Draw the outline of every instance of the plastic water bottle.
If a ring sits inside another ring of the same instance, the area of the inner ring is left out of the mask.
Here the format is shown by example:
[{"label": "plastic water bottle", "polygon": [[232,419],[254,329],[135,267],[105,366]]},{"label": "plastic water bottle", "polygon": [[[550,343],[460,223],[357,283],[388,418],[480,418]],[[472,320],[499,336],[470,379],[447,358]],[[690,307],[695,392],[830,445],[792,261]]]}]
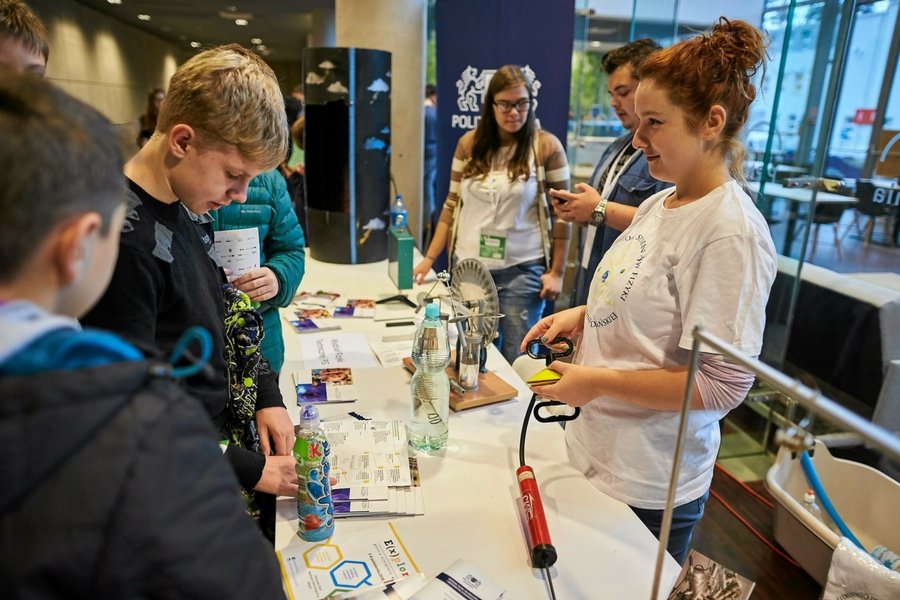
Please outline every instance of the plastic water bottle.
[{"label": "plastic water bottle", "polygon": [[313,405],[304,405],[301,410],[298,433],[293,450],[299,482],[298,497],[299,536],[306,541],[322,541],[332,536],[334,529],[334,509],[330,483],[329,444],[324,432],[320,426],[318,409]]},{"label": "plastic water bottle", "polygon": [[842,535],[831,519],[820,507],[817,502],[815,493],[812,489],[808,489],[803,496],[803,503],[805,508],[828,528],[839,535]]},{"label": "plastic water bottle", "polygon": [[414,337],[411,358],[416,367],[410,386],[412,402],[409,422],[407,427],[409,445],[414,449],[426,452],[438,451],[446,445],[448,434],[449,400],[450,390],[449,378],[445,370],[450,360],[450,348],[447,328],[440,319],[440,311],[438,303],[431,303],[426,306],[424,319],[418,328]]},{"label": "plastic water bottle", "polygon": [[880,563],[889,569],[900,572],[900,556],[885,546],[879,545],[872,550],[871,555]]},{"label": "plastic water bottle", "polygon": [[393,203],[390,208],[390,227],[397,227],[406,228],[408,221],[408,213],[401,195],[397,194]]}]

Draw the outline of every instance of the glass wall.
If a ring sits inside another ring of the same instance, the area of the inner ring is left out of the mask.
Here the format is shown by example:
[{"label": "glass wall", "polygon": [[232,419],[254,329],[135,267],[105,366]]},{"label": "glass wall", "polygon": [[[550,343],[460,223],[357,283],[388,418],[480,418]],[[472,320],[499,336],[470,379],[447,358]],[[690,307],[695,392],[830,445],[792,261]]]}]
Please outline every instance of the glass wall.
[{"label": "glass wall", "polygon": [[[856,392],[828,387],[828,373],[815,372],[829,369],[834,354],[862,353],[878,343],[868,338],[859,341],[859,348],[839,348],[819,343],[820,357],[800,357],[813,346],[807,339],[791,339],[798,321],[820,318],[814,325],[823,330],[826,315],[806,306],[795,323],[802,267],[816,247],[815,235],[822,224],[835,228],[831,251],[839,245],[839,236],[856,235],[861,217],[854,207],[854,186],[859,178],[900,176],[900,77],[896,77],[900,0],[758,0],[751,3],[723,0],[714,4],[697,0],[636,0],[611,7],[609,2],[577,0],[568,149],[574,183],[588,179],[604,148],[623,131],[610,106],[600,59],[608,51],[631,40],[649,36],[664,46],[709,28],[721,16],[744,19],[760,27],[770,38],[769,63],[757,82],[760,91],[743,134],[749,151],[746,167],[750,190],[770,225],[779,256],[779,273],[767,310],[767,326],[762,359],[790,373],[811,373],[831,396],[849,401]],[[843,189],[824,189],[825,181],[808,188],[790,188],[802,177],[835,179]],[[837,271],[854,270],[848,263],[832,267]],[[900,260],[884,270],[900,273]],[[880,357],[871,360],[877,369]]]},{"label": "glass wall", "polygon": [[[771,158],[774,165],[791,165],[808,172],[813,165],[818,143],[826,99],[826,86],[832,74],[836,43],[846,36],[848,43],[829,134],[824,173],[827,177],[854,178],[870,176],[864,170],[868,147],[873,133],[874,117],[888,60],[894,26],[898,11],[898,0],[879,0],[872,2],[857,2],[849,21],[841,22],[841,14],[847,10],[848,3],[835,0],[798,2],[773,0],[766,3],[761,26],[771,37],[770,55],[776,68],[778,58],[786,54],[783,72],[771,67],[763,83],[761,98],[754,106],[748,129],[747,144],[755,159],[762,160],[770,130],[774,137]],[[781,94],[775,107],[775,83],[782,82]],[[774,113],[778,114],[774,127],[770,127],[769,117]],[[900,108],[900,97],[895,101]]]}]

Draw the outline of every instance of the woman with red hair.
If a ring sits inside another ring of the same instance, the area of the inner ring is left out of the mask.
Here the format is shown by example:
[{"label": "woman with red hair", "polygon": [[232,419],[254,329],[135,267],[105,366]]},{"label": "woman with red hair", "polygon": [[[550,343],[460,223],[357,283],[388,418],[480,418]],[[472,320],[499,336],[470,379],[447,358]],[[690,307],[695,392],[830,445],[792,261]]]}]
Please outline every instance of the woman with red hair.
[{"label": "woman with red hair", "polygon": [[[745,22],[721,18],[711,31],[651,54],[642,65],[634,103],[639,121],[632,144],[644,152],[652,177],[675,185],[650,197],[626,219],[611,202],[607,209],[609,223],[628,225],[603,258],[592,279],[587,304],[542,319],[524,338],[582,337],[574,362],[550,365],[562,375],[557,383],[534,389],[540,396],[583,408],[581,417],[567,425],[566,437],[571,457],[598,489],[628,504],[657,537],[667,495],[694,327],[698,325],[753,357],[761,352],[767,298],[776,273],[776,252],[766,222],[741,186],[744,151],[739,135],[757,91],[751,80],[765,58],[765,43],[760,32]],[[680,563],[685,559],[694,527],[703,514],[719,444],[719,420],[743,400],[755,376],[712,352],[702,352],[675,495],[675,510],[667,549]]]}]

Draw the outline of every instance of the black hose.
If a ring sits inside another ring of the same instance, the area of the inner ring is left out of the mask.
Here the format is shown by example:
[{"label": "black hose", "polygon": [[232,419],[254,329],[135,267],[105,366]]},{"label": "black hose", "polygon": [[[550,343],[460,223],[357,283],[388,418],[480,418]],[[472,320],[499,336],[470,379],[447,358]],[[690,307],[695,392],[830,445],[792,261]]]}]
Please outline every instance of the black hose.
[{"label": "black hose", "polygon": [[525,442],[528,423],[536,402],[536,394],[532,394],[530,402],[525,412],[524,418],[520,433],[519,450],[519,458],[520,466],[525,466]]}]

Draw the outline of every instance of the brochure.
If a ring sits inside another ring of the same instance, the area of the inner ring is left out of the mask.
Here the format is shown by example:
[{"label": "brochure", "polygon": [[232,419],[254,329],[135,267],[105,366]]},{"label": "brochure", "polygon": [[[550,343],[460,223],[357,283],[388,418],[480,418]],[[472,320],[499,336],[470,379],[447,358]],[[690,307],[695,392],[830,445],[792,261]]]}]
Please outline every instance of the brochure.
[{"label": "brochure", "polygon": [[290,600],[313,598],[320,599],[344,593],[361,592],[379,589],[386,585],[419,574],[419,569],[391,522],[383,522],[342,537],[339,528],[333,537],[326,541],[313,544],[300,542],[276,552],[281,570],[285,592]]},{"label": "brochure", "polygon": [[333,317],[332,313],[329,309],[320,307],[307,307],[295,309],[294,314],[301,319],[327,319]]},{"label": "brochure", "polygon": [[343,317],[372,318],[375,316],[375,299],[348,299],[345,306],[334,307],[334,318]]},{"label": "brochure", "polygon": [[489,580],[477,569],[465,561],[458,560],[432,579],[421,574],[417,574],[375,590],[339,594],[334,600],[354,598],[358,600],[500,600],[505,595],[505,590],[494,582]]},{"label": "brochure", "polygon": [[296,391],[298,405],[313,403],[352,402],[357,400],[356,388],[353,382],[352,370],[348,368],[321,368],[302,373],[291,373]]},{"label": "brochure", "polygon": [[331,305],[340,297],[340,293],[332,291],[319,290],[314,293],[303,291],[298,292],[295,298],[295,305],[299,306],[304,305],[326,307]]},{"label": "brochure", "polygon": [[341,329],[340,324],[333,319],[299,318],[298,319],[288,320],[288,322],[297,333],[308,333],[328,331]]}]

